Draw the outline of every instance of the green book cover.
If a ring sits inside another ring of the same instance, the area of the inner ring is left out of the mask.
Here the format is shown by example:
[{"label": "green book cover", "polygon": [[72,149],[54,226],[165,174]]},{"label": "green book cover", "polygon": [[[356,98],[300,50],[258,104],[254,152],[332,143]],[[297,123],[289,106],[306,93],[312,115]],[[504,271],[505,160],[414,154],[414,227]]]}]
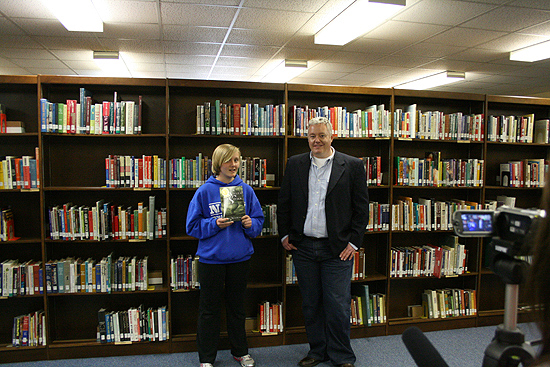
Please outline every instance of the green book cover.
[{"label": "green book cover", "polygon": [[233,221],[241,221],[241,219],[245,214],[245,207],[243,191],[243,186],[226,186],[224,187],[220,187],[220,197],[222,214],[223,218],[227,218]]}]

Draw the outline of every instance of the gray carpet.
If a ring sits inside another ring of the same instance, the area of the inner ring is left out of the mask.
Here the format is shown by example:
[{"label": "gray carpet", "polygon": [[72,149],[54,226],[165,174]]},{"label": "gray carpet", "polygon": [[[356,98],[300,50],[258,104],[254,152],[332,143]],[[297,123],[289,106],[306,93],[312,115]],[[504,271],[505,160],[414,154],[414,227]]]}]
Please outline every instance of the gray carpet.
[{"label": "gray carpet", "polygon": [[[450,367],[478,367],[482,366],[484,351],[493,338],[495,330],[495,326],[430,332],[425,334],[440,353]],[[169,354],[98,358],[29,362],[23,363],[1,364],[0,367],[101,367],[105,366],[128,367],[195,367],[199,366],[198,358],[196,353],[175,353]],[[400,335],[378,337],[352,340],[352,344],[357,356],[356,367],[380,367],[384,366],[401,367],[412,367],[416,366],[403,343]],[[308,348],[307,344],[258,348],[249,349],[256,362],[258,367],[289,367],[296,366],[297,362],[307,354]],[[215,367],[238,367],[227,350],[218,351],[218,356]],[[526,336],[526,340],[533,340],[541,337],[534,324],[520,324],[519,326]],[[332,365],[327,362],[318,365],[322,367],[327,367]]]}]

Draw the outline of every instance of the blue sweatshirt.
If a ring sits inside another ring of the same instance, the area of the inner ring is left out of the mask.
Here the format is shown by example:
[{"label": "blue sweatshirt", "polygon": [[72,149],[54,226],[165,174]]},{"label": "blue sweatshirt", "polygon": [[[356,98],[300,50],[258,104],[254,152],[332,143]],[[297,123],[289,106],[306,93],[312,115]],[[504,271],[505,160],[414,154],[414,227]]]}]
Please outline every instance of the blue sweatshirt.
[{"label": "blue sweatshirt", "polygon": [[[261,206],[252,188],[237,175],[231,183],[227,184],[222,182],[211,176],[196,192],[188,208],[186,226],[187,234],[199,239],[197,254],[202,263],[217,264],[235,263],[249,260],[254,251],[251,239],[259,235],[262,230],[264,219]],[[225,186],[242,186],[245,204],[245,213],[252,218],[252,226],[246,230],[240,222],[236,222],[221,230],[216,223],[217,218],[222,217],[220,205],[220,188]]]}]

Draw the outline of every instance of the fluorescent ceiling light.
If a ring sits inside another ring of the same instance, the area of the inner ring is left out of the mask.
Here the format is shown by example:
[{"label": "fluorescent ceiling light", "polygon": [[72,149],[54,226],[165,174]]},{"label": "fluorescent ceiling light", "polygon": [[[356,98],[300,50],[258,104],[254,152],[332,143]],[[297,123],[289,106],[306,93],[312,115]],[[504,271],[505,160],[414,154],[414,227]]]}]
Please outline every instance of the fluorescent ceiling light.
[{"label": "fluorescent ceiling light", "polygon": [[550,58],[550,41],[540,43],[518,50],[510,52],[510,60],[517,61],[532,62]]},{"label": "fluorescent ceiling light", "polygon": [[357,0],[348,7],[317,33],[314,37],[314,43],[319,44],[340,45],[344,45],[380,25],[399,11],[406,5],[406,0]]},{"label": "fluorescent ceiling light", "polygon": [[448,84],[460,81],[465,79],[465,72],[447,71],[442,72],[418,79],[395,86],[396,89],[401,89],[424,90],[439,86]]},{"label": "fluorescent ceiling light", "polygon": [[289,81],[302,73],[307,70],[307,60],[282,60],[270,73],[266,75],[262,81],[268,82],[281,83],[285,83]]},{"label": "fluorescent ceiling light", "polygon": [[93,58],[96,59],[119,59],[119,52],[117,51],[94,51],[93,54]]},{"label": "fluorescent ceiling light", "polygon": [[121,77],[131,77],[131,74],[124,61],[122,58],[119,58],[119,51],[93,51],[93,58],[95,62],[103,72],[104,76]]},{"label": "fluorescent ceiling light", "polygon": [[68,31],[93,32],[103,32],[103,23],[92,1],[93,0],[42,0],[43,2],[48,8],[58,19]]}]

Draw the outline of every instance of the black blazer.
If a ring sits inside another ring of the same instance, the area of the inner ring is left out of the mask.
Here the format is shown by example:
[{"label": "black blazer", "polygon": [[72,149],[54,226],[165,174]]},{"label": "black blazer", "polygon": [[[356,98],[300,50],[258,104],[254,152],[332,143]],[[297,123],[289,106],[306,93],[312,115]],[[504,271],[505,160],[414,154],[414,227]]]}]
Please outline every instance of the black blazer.
[{"label": "black blazer", "polygon": [[[369,209],[369,200],[364,165],[360,159],[335,151],[325,202],[325,209],[328,237],[333,253],[336,257],[351,241],[358,248],[362,247],[363,237],[368,223]],[[310,152],[291,157],[287,163],[278,201],[277,213],[278,231],[281,238],[289,234],[289,242],[298,247],[297,243],[304,237],[303,231],[308,207],[308,186],[309,170],[311,165]]]}]

